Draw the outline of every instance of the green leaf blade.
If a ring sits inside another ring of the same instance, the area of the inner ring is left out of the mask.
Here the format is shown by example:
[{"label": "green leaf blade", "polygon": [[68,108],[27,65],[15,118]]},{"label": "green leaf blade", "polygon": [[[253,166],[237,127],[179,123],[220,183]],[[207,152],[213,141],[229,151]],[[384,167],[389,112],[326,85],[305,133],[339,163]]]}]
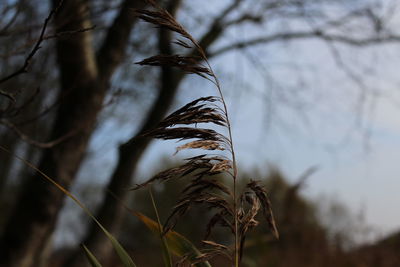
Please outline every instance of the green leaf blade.
[{"label": "green leaf blade", "polygon": [[87,259],[92,267],[102,267],[102,266],[95,256],[91,252],[85,245],[83,245],[81,246],[84,251],[85,254]]}]

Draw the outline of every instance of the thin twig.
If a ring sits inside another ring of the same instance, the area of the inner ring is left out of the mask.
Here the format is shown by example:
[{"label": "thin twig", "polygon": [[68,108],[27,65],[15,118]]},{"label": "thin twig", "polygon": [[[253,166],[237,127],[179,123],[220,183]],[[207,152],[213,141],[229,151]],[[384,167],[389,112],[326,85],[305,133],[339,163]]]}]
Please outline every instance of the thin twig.
[{"label": "thin twig", "polygon": [[82,33],[93,30],[98,26],[94,25],[92,26],[83,28],[74,30],[58,32],[56,33],[47,35],[43,37],[43,40],[47,40],[61,37],[71,35],[78,33]]},{"label": "thin twig", "polygon": [[27,143],[37,147],[40,148],[51,148],[61,143],[70,138],[77,133],[77,130],[70,131],[70,132],[52,141],[46,142],[42,142],[34,140],[30,137],[22,132],[17,126],[7,120],[3,119],[1,121],[0,119],[0,124],[5,126],[13,131],[19,138]]},{"label": "thin twig", "polygon": [[27,72],[33,58],[38,51],[41,47],[41,45],[44,40],[46,30],[49,23],[53,16],[59,9],[62,6],[63,0],[60,0],[59,4],[54,8],[51,10],[49,14],[45,20],[41,30],[41,32],[37,41],[31,51],[26,58],[22,67],[13,73],[1,79],[0,80],[0,84],[5,82],[23,73]]}]

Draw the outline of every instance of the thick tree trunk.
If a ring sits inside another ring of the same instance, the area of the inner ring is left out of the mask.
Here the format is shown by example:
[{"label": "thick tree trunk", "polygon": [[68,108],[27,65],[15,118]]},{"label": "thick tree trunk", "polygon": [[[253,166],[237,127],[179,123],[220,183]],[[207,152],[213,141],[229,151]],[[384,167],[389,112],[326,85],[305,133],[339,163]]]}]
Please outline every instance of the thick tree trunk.
[{"label": "thick tree trunk", "polygon": [[[60,74],[60,81],[63,97],[57,113],[51,136],[56,139],[72,131],[79,132],[60,145],[45,151],[39,165],[40,169],[59,183],[68,188],[75,177],[85,153],[89,138],[93,130],[97,115],[102,106],[105,90],[103,86],[98,83],[96,63],[89,32],[57,39],[57,55]],[[0,258],[0,266],[17,267],[37,266],[42,251],[45,247],[54,229],[55,224],[64,196],[57,188],[45,181],[38,173],[35,173],[23,183],[22,191],[17,200],[16,205],[6,225],[4,233],[0,242],[0,250],[2,254]],[[75,0],[65,1],[62,8],[55,18],[58,31],[71,31],[84,28],[89,26],[86,13],[87,7],[85,2]],[[59,1],[54,1],[56,6]]]}]

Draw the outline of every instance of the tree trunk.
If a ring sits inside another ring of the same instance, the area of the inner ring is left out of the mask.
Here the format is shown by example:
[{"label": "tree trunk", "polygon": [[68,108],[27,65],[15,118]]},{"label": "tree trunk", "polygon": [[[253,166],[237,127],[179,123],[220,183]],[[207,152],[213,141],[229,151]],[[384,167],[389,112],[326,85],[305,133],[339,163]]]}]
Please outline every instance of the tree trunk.
[{"label": "tree trunk", "polygon": [[[39,165],[39,169],[54,179],[59,183],[68,188],[75,177],[85,153],[89,138],[93,130],[97,115],[102,106],[105,90],[104,86],[98,83],[96,62],[91,42],[91,35],[89,31],[83,33],[57,39],[57,57],[60,73],[60,81],[63,98],[58,109],[53,130],[51,135],[54,140],[72,131],[79,132],[61,144],[45,151]],[[17,199],[16,206],[10,216],[0,243],[0,250],[2,254],[0,258],[0,266],[15,267],[21,267],[36,266],[40,259],[41,252],[45,247],[54,229],[55,223],[64,197],[63,193],[46,181],[36,172],[23,183],[21,193]],[[86,14],[87,7],[86,2],[75,0],[65,1],[60,11],[55,18],[57,31],[71,31],[91,26]],[[58,5],[58,1],[54,1],[54,5]]]}]

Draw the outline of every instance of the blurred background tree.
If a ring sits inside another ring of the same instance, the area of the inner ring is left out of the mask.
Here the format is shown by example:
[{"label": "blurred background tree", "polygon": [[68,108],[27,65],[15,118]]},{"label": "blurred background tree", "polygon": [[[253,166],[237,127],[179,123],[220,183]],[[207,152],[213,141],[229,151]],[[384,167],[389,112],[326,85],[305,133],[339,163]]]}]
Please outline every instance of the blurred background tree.
[{"label": "blurred background tree", "polygon": [[[131,9],[145,7],[145,2],[137,0],[104,1],[71,0],[67,1],[5,0],[0,5],[0,51],[1,55],[0,74],[0,145],[36,164],[38,168],[68,188],[76,181],[80,170],[95,156],[89,148],[99,141],[95,137],[105,139],[115,137],[98,134],[107,125],[120,128],[124,141],[119,147],[116,163],[104,189],[98,192],[97,216],[103,225],[117,236],[125,217],[123,209],[106,191],[113,192],[126,202],[129,195],[128,188],[134,180],[139,162],[150,143],[149,139],[141,137],[141,133],[153,127],[165,116],[177,99],[178,91],[182,84],[201,85],[196,78],[187,79],[183,72],[165,67],[155,70],[136,68],[132,63],[146,56],[159,53],[172,54],[179,52],[171,43],[175,37],[164,29],[155,29],[137,21]],[[361,97],[367,89],[361,77],[344,63],[341,52],[343,46],[361,48],[396,42],[400,39],[392,25],[390,12],[383,12],[380,4],[373,1],[327,1],[303,0],[299,1],[247,0],[211,1],[207,4],[180,0],[165,0],[160,2],[173,16],[177,16],[199,41],[211,60],[219,64],[229,64],[225,56],[239,51],[260,71],[269,76],[268,70],[263,69],[260,47],[267,49],[276,43],[285,44],[308,39],[316,39],[327,45],[339,68],[361,89]],[[28,170],[10,155],[2,152],[0,158],[1,226],[2,234],[0,240],[0,266],[19,267],[45,265],[52,250],[52,238],[64,199],[63,194],[41,179],[39,174]],[[282,230],[288,224],[309,228],[308,238],[321,230],[317,219],[293,217],[292,214],[312,213],[306,204],[296,204],[296,190],[292,188],[293,193],[287,203],[276,201],[278,216],[282,216]],[[101,255],[106,260],[110,254],[110,245],[94,225],[89,225],[87,230],[83,230],[82,241],[97,255]],[[302,104],[296,92],[289,88],[278,91],[280,98],[271,98],[267,101],[295,107]],[[83,266],[85,262],[80,251],[76,249],[61,264],[65,266]],[[246,30],[248,34],[238,39],[230,37],[234,31]],[[97,174],[102,173],[101,166],[96,166],[96,171],[90,174],[95,182]],[[293,233],[302,243],[305,237],[298,233]],[[285,182],[278,179],[276,183],[286,187]],[[148,201],[138,198],[135,204]],[[291,209],[290,213],[284,215],[284,209]],[[293,236],[289,228],[287,236]],[[290,244],[282,241],[282,246]]]}]

